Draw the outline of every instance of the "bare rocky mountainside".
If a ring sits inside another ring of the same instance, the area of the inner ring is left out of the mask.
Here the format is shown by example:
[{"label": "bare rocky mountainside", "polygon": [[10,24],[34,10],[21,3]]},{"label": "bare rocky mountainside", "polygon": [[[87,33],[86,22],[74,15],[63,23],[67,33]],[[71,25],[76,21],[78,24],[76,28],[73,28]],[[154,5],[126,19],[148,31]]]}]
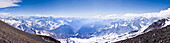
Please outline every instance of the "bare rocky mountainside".
[{"label": "bare rocky mountainside", "polygon": [[[163,19],[161,20],[160,20],[154,23],[147,28],[144,32],[144,34],[139,35],[135,37],[124,40],[116,42],[117,43],[170,43],[170,25],[169,25],[165,27],[159,28],[157,28],[162,26],[160,25],[164,25],[166,20],[168,19]],[[147,31],[148,31],[148,32],[147,33]]]},{"label": "bare rocky mountainside", "polygon": [[0,22],[0,43],[60,43],[60,41],[58,41],[50,37],[46,36],[39,35],[27,33],[13,27],[1,21]]}]

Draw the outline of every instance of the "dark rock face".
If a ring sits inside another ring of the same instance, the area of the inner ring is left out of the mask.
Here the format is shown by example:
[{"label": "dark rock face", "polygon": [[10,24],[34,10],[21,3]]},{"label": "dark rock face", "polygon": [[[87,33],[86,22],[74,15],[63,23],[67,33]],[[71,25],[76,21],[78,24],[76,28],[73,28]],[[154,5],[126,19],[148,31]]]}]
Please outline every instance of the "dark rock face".
[{"label": "dark rock face", "polygon": [[169,25],[165,27],[160,29],[156,29],[152,31],[150,31],[144,34],[142,34],[136,37],[124,40],[116,42],[114,43],[170,43],[170,25]]},{"label": "dark rock face", "polygon": [[60,43],[60,41],[57,41],[57,40],[53,38],[48,36],[38,35],[39,36],[44,40],[51,43]]},{"label": "dark rock face", "polygon": [[143,31],[146,32],[156,29],[157,29],[161,27],[166,23],[164,22],[169,20],[166,19],[160,19],[162,20],[157,20],[159,21],[155,22],[149,26],[146,30]]},{"label": "dark rock face", "polygon": [[60,43],[60,42],[50,37],[46,36],[37,35],[24,32],[13,27],[1,21],[0,22],[0,43]]}]

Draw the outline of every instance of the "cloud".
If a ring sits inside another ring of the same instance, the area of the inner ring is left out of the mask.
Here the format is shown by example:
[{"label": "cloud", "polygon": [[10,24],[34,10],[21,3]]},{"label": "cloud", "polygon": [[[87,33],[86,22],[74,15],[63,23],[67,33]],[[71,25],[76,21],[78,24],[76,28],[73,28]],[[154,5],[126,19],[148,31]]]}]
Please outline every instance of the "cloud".
[{"label": "cloud", "polygon": [[24,14],[20,15],[12,15],[12,17],[18,17],[22,16],[27,17],[33,16],[38,17],[56,17],[53,15],[49,15],[51,14],[46,15],[40,14],[31,14],[27,15]]},{"label": "cloud", "polygon": [[0,13],[0,17],[7,17],[12,16],[8,13]]},{"label": "cloud", "polygon": [[137,14],[129,13],[131,14],[126,14],[123,16],[132,17],[142,17],[140,16],[149,18],[152,17],[170,17],[170,8],[166,9],[168,10],[162,10],[159,12],[153,12],[149,13]]},{"label": "cloud", "polygon": [[73,17],[85,18],[86,17],[78,16],[61,16],[49,14],[28,14],[30,15],[26,14],[27,15],[21,14],[23,15],[12,15],[12,17],[17,17],[21,16],[28,17],[32,16],[39,17],[62,17],[66,18]]},{"label": "cloud", "polygon": [[[170,8],[166,9],[168,10],[162,10],[159,12],[143,13],[141,14],[130,13],[122,14],[117,14],[103,15],[91,16],[87,17],[81,17],[83,18],[98,18],[109,19],[118,18],[127,19],[131,19],[132,17],[132,19],[136,17],[147,17],[145,18],[158,17],[165,18],[170,17]],[[21,15],[9,15],[9,13],[0,13],[0,15],[14,16],[21,16],[28,17],[32,16],[43,17],[51,17],[49,16],[54,17],[80,17],[82,16],[63,16],[51,15],[47,14],[49,15],[45,14],[45,15],[40,14],[36,14],[24,15],[25,14]]]},{"label": "cloud", "polygon": [[9,13],[0,13],[0,15],[9,15]]},{"label": "cloud", "polygon": [[34,15],[30,15],[28,16],[33,16],[42,17],[46,17],[53,16],[55,15],[44,15],[40,14],[36,14]]},{"label": "cloud", "polygon": [[96,16],[94,17],[103,18],[128,18],[141,17],[151,18],[152,17],[162,17],[163,18],[170,17],[170,8],[166,9],[168,10],[161,10],[160,12],[156,12],[146,13],[139,14],[131,13],[121,14],[117,14],[103,15]]},{"label": "cloud", "polygon": [[0,8],[3,8],[15,6],[21,6],[15,3],[18,3],[22,1],[20,0],[0,0]]}]

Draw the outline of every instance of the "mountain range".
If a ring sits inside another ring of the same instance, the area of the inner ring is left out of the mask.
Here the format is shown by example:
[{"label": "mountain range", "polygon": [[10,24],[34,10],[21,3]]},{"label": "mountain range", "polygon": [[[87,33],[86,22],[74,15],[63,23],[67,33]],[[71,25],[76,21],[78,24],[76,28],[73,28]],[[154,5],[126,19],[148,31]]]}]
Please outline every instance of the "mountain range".
[{"label": "mountain range", "polygon": [[[40,17],[34,16],[26,17],[20,16],[14,17],[10,16],[12,17],[1,17],[0,20],[1,20],[18,29],[29,33],[43,35],[50,36],[54,38],[59,40],[64,43],[69,42],[81,43],[90,42],[90,43],[97,42],[114,42],[122,40],[129,38],[131,38],[144,33],[149,31],[153,29],[148,29],[149,27],[152,28],[150,25],[155,24],[153,23],[159,20],[164,18],[160,17],[149,17],[151,18],[141,16],[139,17],[134,17],[129,19],[121,18],[91,18],[73,17]],[[164,22],[164,25],[161,25],[156,28],[159,28],[168,25],[167,23],[166,25],[166,20],[162,22]]]}]

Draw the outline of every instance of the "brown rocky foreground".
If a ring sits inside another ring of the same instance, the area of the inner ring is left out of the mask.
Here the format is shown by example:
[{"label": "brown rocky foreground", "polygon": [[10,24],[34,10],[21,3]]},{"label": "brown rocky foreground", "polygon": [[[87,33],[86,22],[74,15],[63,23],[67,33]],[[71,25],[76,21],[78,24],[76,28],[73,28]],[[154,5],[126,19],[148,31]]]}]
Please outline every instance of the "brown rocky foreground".
[{"label": "brown rocky foreground", "polygon": [[0,22],[0,43],[60,43],[60,41],[54,39],[48,36],[45,36],[33,34],[27,33],[18,29],[15,28],[1,21]]}]

